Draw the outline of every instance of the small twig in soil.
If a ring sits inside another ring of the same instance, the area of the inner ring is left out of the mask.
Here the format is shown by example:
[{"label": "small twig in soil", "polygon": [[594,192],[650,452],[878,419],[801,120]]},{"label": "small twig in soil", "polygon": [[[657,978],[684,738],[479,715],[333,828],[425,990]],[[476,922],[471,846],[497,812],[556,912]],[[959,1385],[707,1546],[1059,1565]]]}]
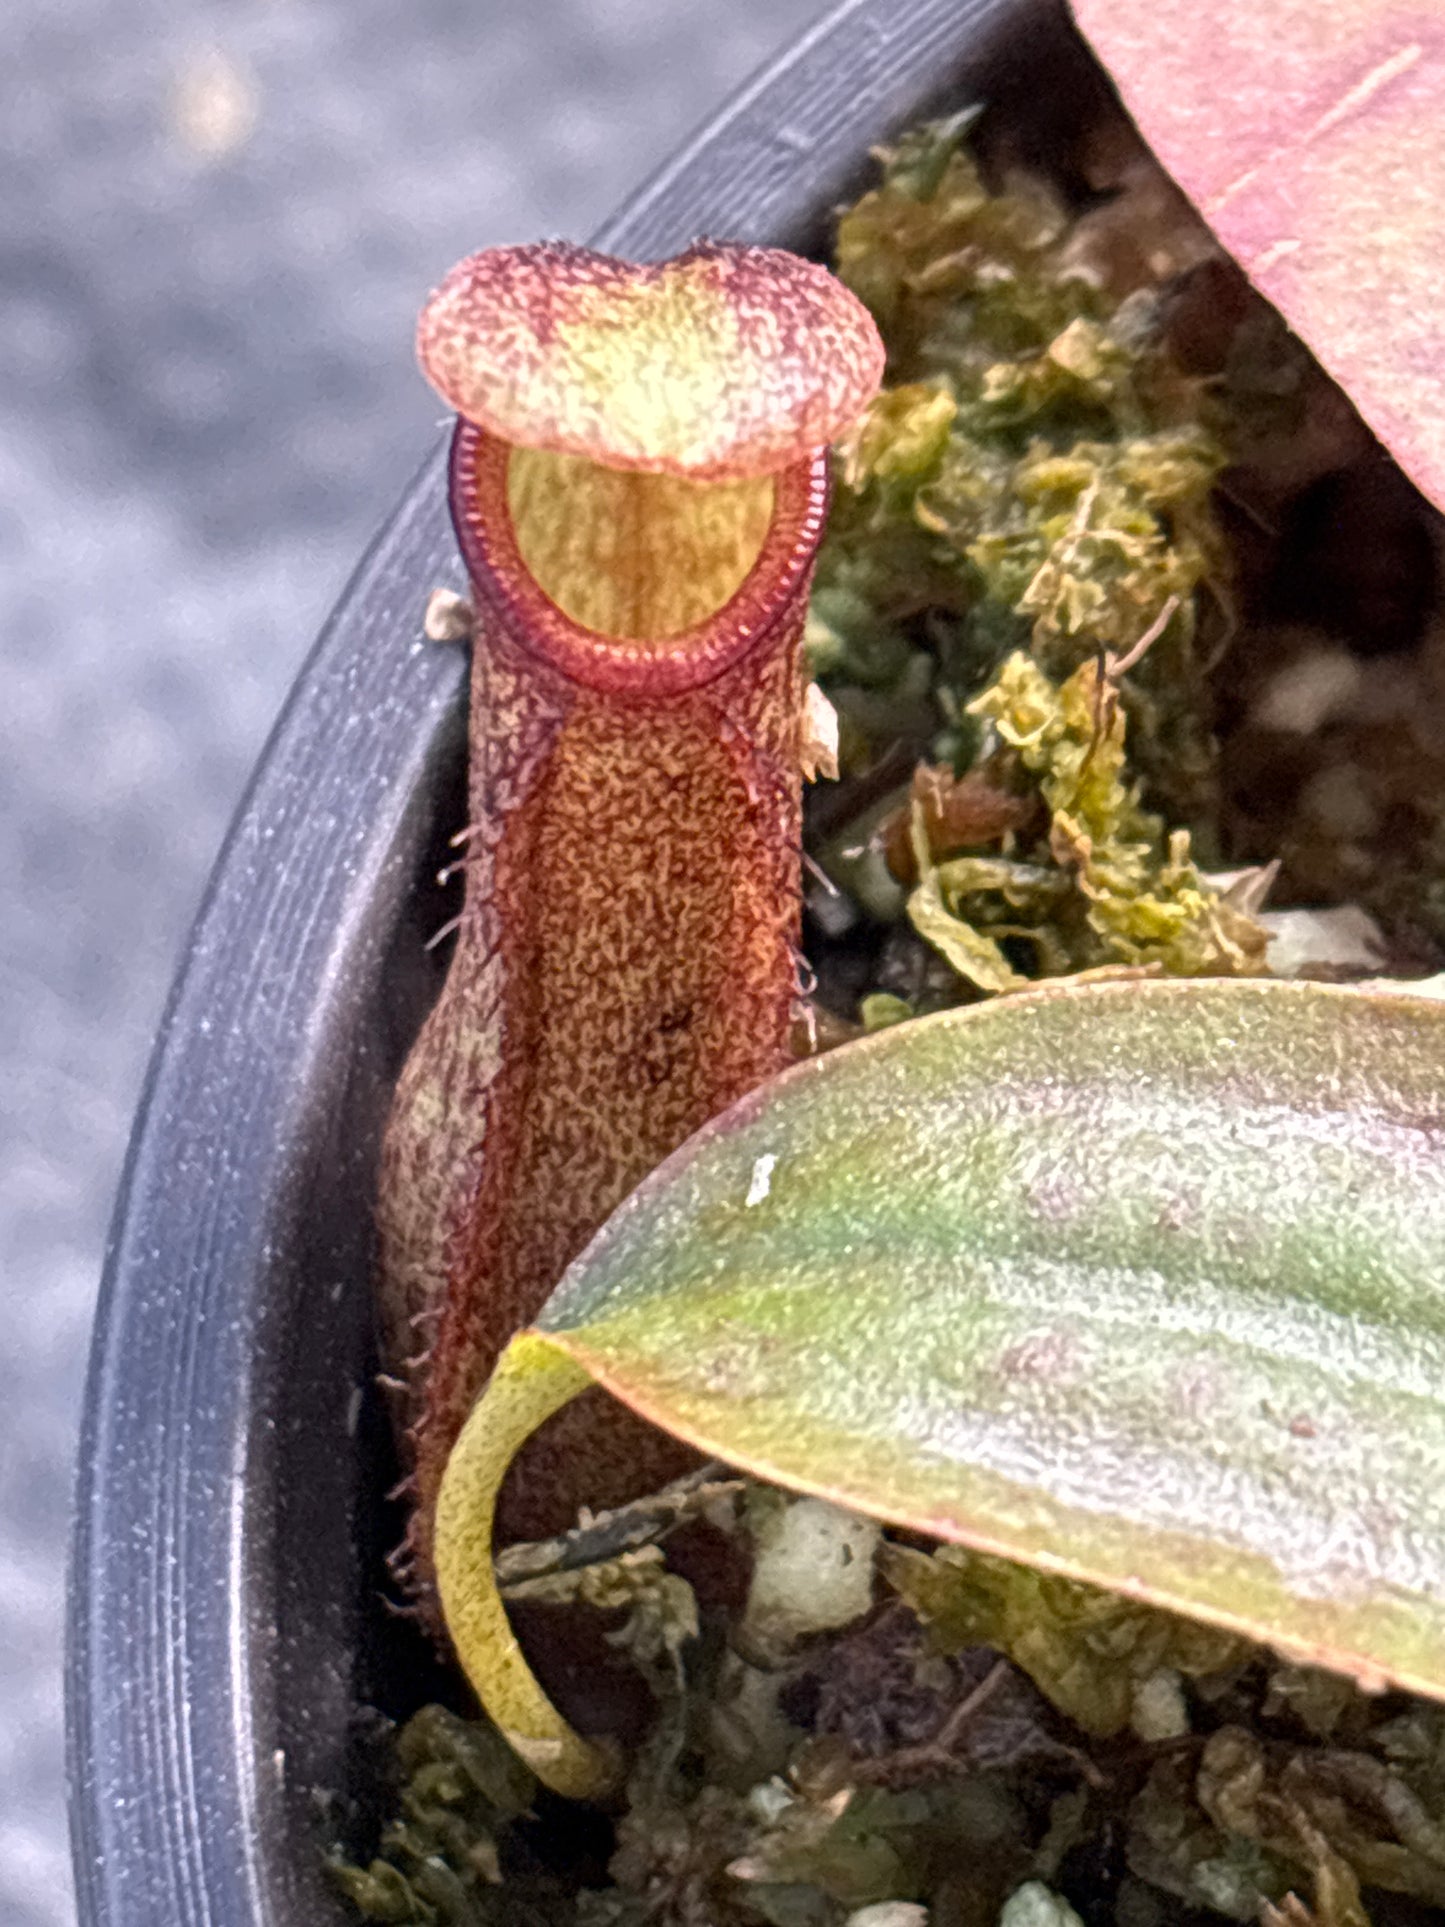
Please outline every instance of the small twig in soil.
[{"label": "small twig in soil", "polygon": [[1008,1660],[1000,1658],[985,1676],[949,1713],[934,1735],[919,1744],[899,1750],[875,1761],[862,1762],[855,1770],[854,1777],[861,1782],[879,1779],[894,1779],[901,1773],[925,1772],[934,1768],[948,1770],[955,1766],[954,1747],[968,1724],[985,1703],[998,1691],[1013,1670]]},{"label": "small twig in soil", "polygon": [[572,1570],[618,1558],[624,1553],[657,1542],[683,1522],[703,1512],[720,1499],[731,1499],[743,1490],[744,1480],[729,1475],[721,1463],[711,1460],[657,1492],[598,1515],[584,1514],[576,1528],[545,1541],[517,1543],[504,1549],[494,1561],[498,1588],[503,1592],[533,1578]]},{"label": "small twig in soil", "polygon": [[1107,680],[1116,681],[1136,666],[1153,644],[1164,632],[1180,605],[1180,597],[1173,593],[1168,598],[1153,621],[1140,637],[1122,657],[1107,652],[1105,659],[1104,673]]}]

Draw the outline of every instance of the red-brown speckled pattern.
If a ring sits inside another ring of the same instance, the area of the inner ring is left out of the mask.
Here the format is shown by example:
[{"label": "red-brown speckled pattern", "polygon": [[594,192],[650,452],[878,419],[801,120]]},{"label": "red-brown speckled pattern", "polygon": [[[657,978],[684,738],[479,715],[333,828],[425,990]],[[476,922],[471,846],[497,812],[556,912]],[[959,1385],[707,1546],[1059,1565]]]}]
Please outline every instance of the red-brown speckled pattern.
[{"label": "red-brown speckled pattern", "polygon": [[667,263],[638,265],[560,242],[487,250],[460,262],[431,297],[419,319],[418,352],[426,376],[460,415],[509,442],[560,453],[585,455],[603,464],[714,480],[777,472],[796,460],[801,450],[829,444],[863,411],[880,382],[885,351],[867,310],[826,269],[783,251],[701,243]]},{"label": "red-brown speckled pattern", "polygon": [[[882,374],[883,348],[867,311],[822,268],[775,250],[699,245],[670,263],[638,267],[578,248],[551,245],[491,250],[462,262],[426,306],[418,335],[424,370],[461,414],[450,475],[451,511],[476,596],[466,906],[446,985],[403,1071],[384,1142],[379,1212],[388,1364],[405,1381],[415,1509],[403,1564],[422,1605],[430,1606],[435,1495],[454,1439],[507,1339],[538,1311],[565,1267],[630,1189],[699,1125],[787,1063],[800,909],[801,632],[827,494],[826,445],[866,407]],[[772,519],[758,555],[731,598],[708,619],[665,637],[604,636],[578,624],[543,593],[522,559],[508,509],[508,462],[517,446],[705,483],[774,476]],[[674,1447],[613,1408],[584,1405],[557,1418],[524,1455],[502,1500],[501,1536],[545,1534],[663,1474]]]},{"label": "red-brown speckled pattern", "polygon": [[[616,675],[617,648],[547,608],[546,632],[502,515],[502,467],[465,465],[465,500],[454,499],[478,598],[471,706],[471,816],[465,913],[445,988],[405,1067],[385,1138],[380,1214],[390,1361],[407,1383],[416,1508],[410,1543],[411,1583],[425,1604],[429,1590],[431,1514],[448,1450],[506,1339],[536,1313],[563,1270],[622,1197],[697,1126],[788,1062],[799,911],[801,636],[808,580],[826,498],[826,455],[815,450],[778,479],[774,525],[749,580],[717,617],[650,657],[657,683]],[[580,1503],[603,1504],[674,1468],[676,1448],[611,1405],[562,1415],[524,1456],[504,1498],[501,1537],[531,1536],[567,1525]],[[711,679],[675,672],[701,658]]]}]

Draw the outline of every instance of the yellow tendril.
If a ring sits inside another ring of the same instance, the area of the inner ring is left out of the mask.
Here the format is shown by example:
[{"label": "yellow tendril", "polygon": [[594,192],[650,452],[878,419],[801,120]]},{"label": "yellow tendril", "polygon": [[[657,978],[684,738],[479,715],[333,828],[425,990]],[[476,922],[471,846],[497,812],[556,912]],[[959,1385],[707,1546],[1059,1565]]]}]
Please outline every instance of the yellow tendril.
[{"label": "yellow tendril", "polygon": [[578,1800],[600,1800],[616,1789],[619,1762],[609,1747],[582,1739],[557,1711],[534,1676],[512,1632],[494,1577],[492,1538],[497,1495],[510,1464],[527,1437],[593,1382],[585,1370],[536,1331],[523,1331],[508,1345],[450,1454],[437,1500],[435,1545],[438,1588],[445,1618],[458,1656],[482,1704],[509,1743],[543,1783],[561,1795]]}]

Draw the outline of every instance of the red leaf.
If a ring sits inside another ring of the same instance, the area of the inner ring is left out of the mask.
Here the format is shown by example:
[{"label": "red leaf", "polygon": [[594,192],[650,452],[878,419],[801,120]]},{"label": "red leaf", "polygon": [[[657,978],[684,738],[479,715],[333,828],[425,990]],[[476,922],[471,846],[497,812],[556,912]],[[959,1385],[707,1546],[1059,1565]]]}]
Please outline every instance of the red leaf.
[{"label": "red leaf", "polygon": [[1071,0],[1077,20],[1105,62],[1147,141],[1255,282],[1323,361],[1412,478],[1438,503],[1445,502],[1445,335],[1438,285],[1445,257],[1445,11],[1431,0]]}]

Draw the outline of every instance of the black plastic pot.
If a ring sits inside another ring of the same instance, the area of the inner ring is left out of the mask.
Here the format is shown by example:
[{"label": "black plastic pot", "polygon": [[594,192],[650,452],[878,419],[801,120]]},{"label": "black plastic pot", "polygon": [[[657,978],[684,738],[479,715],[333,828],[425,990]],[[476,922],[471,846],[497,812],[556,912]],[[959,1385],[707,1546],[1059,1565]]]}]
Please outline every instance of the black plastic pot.
[{"label": "black plastic pot", "polygon": [[[438,456],[421,472],[340,602],[284,712],[219,862],[168,1011],[128,1161],[96,1331],[82,1452],[71,1624],[70,1729],[75,1855],[81,1918],[90,1927],[297,1927],[347,1918],[320,1874],[315,1790],[347,1785],[357,1704],[396,1693],[402,1655],[424,1692],[424,1660],[378,1606],[379,1555],[394,1524],[375,1495],[388,1476],[389,1445],[372,1397],[370,1196],[376,1144],[390,1084],[438,979],[422,941],[447,913],[429,879],[461,814],[461,651],[422,641],[419,616],[432,586],[458,582]],[[750,87],[602,232],[598,245],[641,258],[669,255],[698,235],[819,247],[830,209],[864,177],[868,146],[933,106],[983,94],[1042,144],[1092,110],[1104,85],[1054,0],[850,0]]]}]

